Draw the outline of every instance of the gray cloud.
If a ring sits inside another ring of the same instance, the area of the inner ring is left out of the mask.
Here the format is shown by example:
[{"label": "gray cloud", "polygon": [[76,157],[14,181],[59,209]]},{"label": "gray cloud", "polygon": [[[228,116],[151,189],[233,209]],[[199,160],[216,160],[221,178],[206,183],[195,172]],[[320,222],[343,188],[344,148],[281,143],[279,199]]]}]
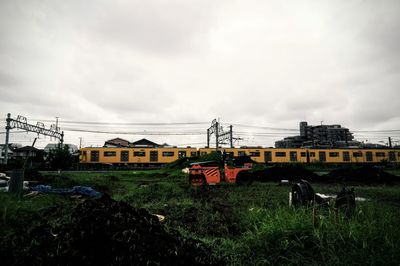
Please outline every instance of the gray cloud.
[{"label": "gray cloud", "polygon": [[[279,1],[156,1],[22,1],[0,1],[0,110],[4,117],[7,112],[34,117],[61,117],[65,120],[77,120],[143,122],[206,121],[219,117],[224,121],[289,128],[297,128],[299,120],[307,120],[311,123],[341,123],[353,129],[381,129],[400,128],[399,106],[400,59],[397,50],[400,45],[400,1],[329,1],[319,2],[306,0],[285,2]],[[274,138],[247,141],[271,146]],[[92,142],[100,142],[109,136],[91,136]],[[185,139],[169,137],[164,141],[183,143]],[[187,142],[199,142],[202,137],[190,137]],[[71,133],[71,141],[77,141],[77,136]],[[154,137],[162,142],[162,137]]]}]

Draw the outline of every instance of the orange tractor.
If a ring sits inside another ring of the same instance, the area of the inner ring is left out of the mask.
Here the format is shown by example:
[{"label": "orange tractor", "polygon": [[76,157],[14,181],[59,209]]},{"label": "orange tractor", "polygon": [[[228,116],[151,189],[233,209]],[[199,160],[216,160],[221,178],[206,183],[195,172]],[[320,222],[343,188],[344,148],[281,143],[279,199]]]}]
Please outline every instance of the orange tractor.
[{"label": "orange tractor", "polygon": [[252,170],[252,163],[244,163],[240,166],[234,165],[229,165],[225,160],[222,161],[223,167],[221,167],[217,161],[196,162],[191,164],[191,166],[189,169],[189,181],[192,186],[196,186],[213,185],[223,182],[231,183],[235,183],[239,185],[247,185],[251,184],[253,180],[253,174],[248,170]]}]

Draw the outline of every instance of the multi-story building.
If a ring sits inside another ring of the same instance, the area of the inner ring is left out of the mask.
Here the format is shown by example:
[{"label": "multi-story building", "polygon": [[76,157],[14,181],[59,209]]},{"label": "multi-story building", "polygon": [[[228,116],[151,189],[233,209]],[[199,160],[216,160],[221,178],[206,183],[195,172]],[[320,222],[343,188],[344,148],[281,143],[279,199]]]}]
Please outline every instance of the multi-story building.
[{"label": "multi-story building", "polygon": [[275,146],[278,148],[288,148],[311,147],[340,147],[359,146],[361,142],[354,141],[354,137],[348,128],[340,127],[342,126],[337,124],[331,125],[323,125],[313,126],[304,121],[300,122],[300,136],[295,136],[287,137],[282,140],[275,142]]}]

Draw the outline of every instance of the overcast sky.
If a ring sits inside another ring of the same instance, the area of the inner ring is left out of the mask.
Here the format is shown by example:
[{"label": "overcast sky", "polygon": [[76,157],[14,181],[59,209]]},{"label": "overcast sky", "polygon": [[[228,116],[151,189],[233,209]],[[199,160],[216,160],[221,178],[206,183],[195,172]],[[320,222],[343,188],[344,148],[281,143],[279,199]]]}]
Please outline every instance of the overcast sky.
[{"label": "overcast sky", "polygon": [[[61,121],[98,121],[127,123],[210,122],[215,118],[220,118],[222,122],[280,128],[298,128],[299,121],[305,120],[312,124],[340,124],[353,130],[400,129],[400,1],[353,0],[311,1],[200,0],[92,1],[1,0],[0,5],[0,112],[4,122],[7,113],[25,115],[29,122],[36,123],[36,119],[54,119],[60,117],[60,128],[119,131],[159,130],[154,128],[126,126],[106,127],[65,124]],[[102,145],[106,139],[119,136],[132,141],[142,137],[138,135],[96,134],[66,131],[66,142],[79,143],[79,137],[83,137],[85,145]],[[240,144],[270,146],[285,133],[253,128],[251,132],[271,132],[271,137],[243,135]],[[152,140],[174,144],[205,143],[206,137],[202,136],[144,136]],[[31,134],[12,134],[11,141],[29,143],[35,136]],[[208,124],[187,126],[191,130],[206,132]],[[386,138],[388,134],[362,135],[363,139],[378,141],[377,135]],[[162,130],[173,132],[183,128],[175,125]],[[4,143],[5,134],[1,134],[0,143]],[[39,146],[50,140],[40,139]],[[393,137],[400,139],[398,131]]]}]

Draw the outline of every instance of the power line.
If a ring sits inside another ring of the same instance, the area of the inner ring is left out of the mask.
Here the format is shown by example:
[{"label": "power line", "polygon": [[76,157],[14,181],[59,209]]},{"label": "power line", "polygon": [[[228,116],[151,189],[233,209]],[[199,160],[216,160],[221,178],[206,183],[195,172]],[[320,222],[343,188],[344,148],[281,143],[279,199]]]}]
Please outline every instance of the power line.
[{"label": "power line", "polygon": [[147,131],[131,132],[127,132],[121,131],[123,132],[110,131],[90,130],[79,129],[69,128],[64,128],[64,131],[82,132],[91,133],[110,134],[117,134],[136,135],[184,135],[204,135],[207,133],[203,132],[157,132]]},{"label": "power line", "polygon": [[[86,121],[76,121],[64,120],[59,122],[59,124],[78,124],[99,125],[143,125],[141,126],[156,125],[196,125],[209,124],[209,122],[156,122],[144,123],[124,122],[108,122],[100,121],[102,122]],[[46,122],[53,122],[53,120],[41,119],[43,120],[37,120],[35,121]]]},{"label": "power line", "polygon": [[300,129],[286,128],[278,128],[272,127],[260,126],[248,125],[242,124],[228,123],[234,126],[241,127],[255,128],[264,129],[275,130],[290,131],[294,131],[298,132],[299,130]]},{"label": "power line", "polygon": [[[141,122],[111,122],[101,121],[97,122],[93,121],[83,121],[63,120],[58,123],[63,124],[96,125],[108,125],[112,126],[116,125],[120,125],[124,126],[128,125],[139,126],[154,126],[177,125],[208,125],[210,122],[149,122],[145,123]],[[293,131],[299,132],[299,129],[289,128],[280,128],[264,126],[259,126],[242,124],[234,123],[226,123],[228,124],[239,127],[255,128],[272,130]],[[351,132],[357,133],[358,132],[368,133],[369,132],[373,133],[380,132],[400,132],[400,129],[383,129],[381,130],[352,130]],[[54,122],[54,120],[46,119],[31,119],[35,121],[46,122]]]},{"label": "power line", "polygon": [[400,132],[400,129],[390,129],[386,130],[354,130],[350,132],[357,133],[385,133],[396,132]]}]

